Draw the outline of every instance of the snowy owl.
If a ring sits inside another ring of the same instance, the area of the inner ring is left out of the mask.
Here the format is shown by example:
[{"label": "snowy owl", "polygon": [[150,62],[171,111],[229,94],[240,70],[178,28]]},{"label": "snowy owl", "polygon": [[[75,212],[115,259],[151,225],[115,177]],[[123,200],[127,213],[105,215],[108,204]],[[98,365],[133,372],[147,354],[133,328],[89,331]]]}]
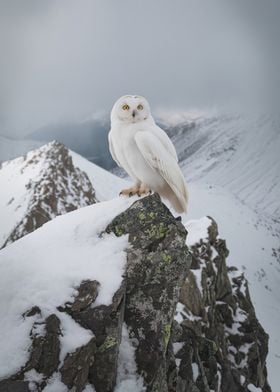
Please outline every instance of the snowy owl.
[{"label": "snowy owl", "polygon": [[111,114],[111,129],[109,133],[109,146],[110,152],[117,165],[123,168],[134,181],[134,185],[130,188],[122,190],[119,194],[129,196],[146,194],[153,191],[168,199],[177,212],[181,213],[186,211],[188,196],[185,180],[178,164],[178,160],[175,148],[168,136],[161,128],[156,125],[151,113],[149,104],[144,97],[138,96],[127,95],[118,99],[114,105]]}]

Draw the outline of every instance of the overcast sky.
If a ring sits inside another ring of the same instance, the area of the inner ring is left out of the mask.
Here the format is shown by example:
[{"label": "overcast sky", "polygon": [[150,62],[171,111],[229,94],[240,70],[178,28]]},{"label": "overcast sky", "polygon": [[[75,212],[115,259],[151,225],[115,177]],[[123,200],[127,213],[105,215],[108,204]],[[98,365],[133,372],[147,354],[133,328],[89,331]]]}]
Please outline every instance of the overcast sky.
[{"label": "overcast sky", "polygon": [[147,97],[153,108],[182,109],[218,106],[230,101],[267,100],[278,74],[276,49],[279,45],[279,8],[274,1],[177,0],[0,0],[0,133],[9,133],[13,135],[22,135],[42,125],[56,121],[83,118],[91,113],[102,111],[108,112],[117,98],[124,94],[140,94]]}]

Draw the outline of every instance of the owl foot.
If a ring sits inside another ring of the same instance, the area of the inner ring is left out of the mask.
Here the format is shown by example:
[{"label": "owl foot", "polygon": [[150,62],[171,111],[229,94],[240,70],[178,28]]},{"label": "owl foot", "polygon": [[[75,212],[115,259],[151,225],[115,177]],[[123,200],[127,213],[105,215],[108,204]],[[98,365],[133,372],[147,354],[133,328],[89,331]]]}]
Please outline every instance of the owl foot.
[{"label": "owl foot", "polygon": [[138,194],[140,188],[138,187],[140,186],[133,186],[133,187],[125,189],[122,190],[119,194],[120,197],[121,195],[130,197],[134,195]]},{"label": "owl foot", "polygon": [[146,185],[142,184],[139,189],[137,193],[137,194],[139,197],[143,195],[151,194],[152,192],[152,190],[148,187]]}]

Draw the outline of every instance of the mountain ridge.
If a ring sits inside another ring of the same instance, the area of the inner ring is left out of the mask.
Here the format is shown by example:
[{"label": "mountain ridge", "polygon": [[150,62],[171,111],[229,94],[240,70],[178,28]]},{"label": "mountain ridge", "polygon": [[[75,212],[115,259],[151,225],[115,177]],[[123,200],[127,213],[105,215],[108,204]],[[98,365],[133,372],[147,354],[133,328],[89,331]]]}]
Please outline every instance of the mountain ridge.
[{"label": "mountain ridge", "polygon": [[0,170],[0,181],[2,190],[0,198],[0,206],[3,222],[0,228],[1,236],[0,248],[7,246],[10,243],[35,230],[48,221],[59,215],[66,213],[80,207],[91,204],[96,202],[95,193],[91,183],[86,174],[79,169],[74,167],[72,159],[67,150],[62,144],[54,141],[36,150],[31,151],[25,156],[2,164]]}]

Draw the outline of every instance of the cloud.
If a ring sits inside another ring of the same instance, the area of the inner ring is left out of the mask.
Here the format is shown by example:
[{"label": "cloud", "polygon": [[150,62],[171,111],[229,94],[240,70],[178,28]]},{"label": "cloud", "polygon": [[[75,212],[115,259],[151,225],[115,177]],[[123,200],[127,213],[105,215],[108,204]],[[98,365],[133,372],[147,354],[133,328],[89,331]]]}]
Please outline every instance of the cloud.
[{"label": "cloud", "polygon": [[154,2],[147,0],[103,0],[56,0],[46,1],[40,0],[10,1],[10,7],[1,5],[2,24],[1,31],[1,55],[0,78],[2,110],[2,126],[19,133],[23,133],[49,122],[79,118],[100,110],[109,111],[114,101],[121,95],[128,93],[142,94],[150,100],[152,107],[185,108],[191,106],[214,106],[231,100],[240,101],[240,97],[248,101],[263,94],[264,88],[268,83],[270,65],[264,31],[270,20],[263,18],[263,12],[255,6],[249,13],[244,5],[231,2],[214,0],[210,2],[199,0],[161,0]]}]

